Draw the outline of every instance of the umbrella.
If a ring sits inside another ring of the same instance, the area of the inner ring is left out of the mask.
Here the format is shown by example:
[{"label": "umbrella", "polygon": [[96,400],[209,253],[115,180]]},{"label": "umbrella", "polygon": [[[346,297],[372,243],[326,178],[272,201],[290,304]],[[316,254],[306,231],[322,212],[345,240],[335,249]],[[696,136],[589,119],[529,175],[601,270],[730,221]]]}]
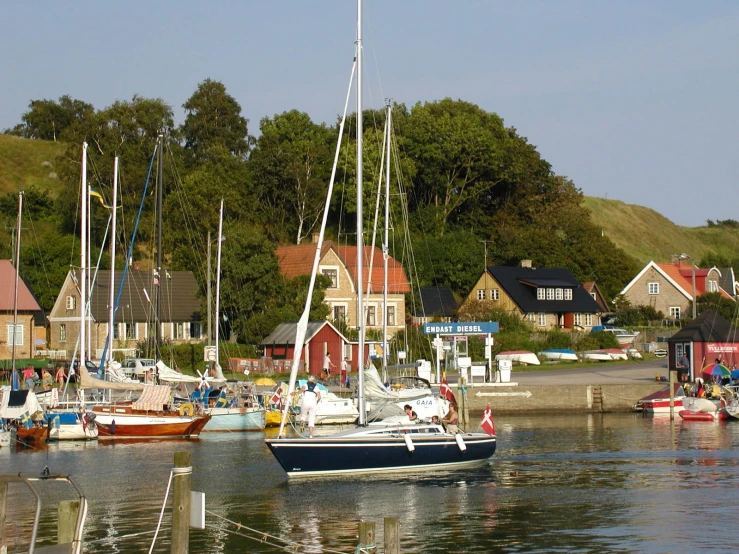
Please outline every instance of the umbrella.
[{"label": "umbrella", "polygon": [[731,371],[727,367],[720,364],[713,363],[715,364],[710,364],[702,369],[702,373],[713,376],[727,377],[731,377]]},{"label": "umbrella", "polygon": [[735,369],[731,371],[731,378],[734,379],[739,379],[739,369]]},{"label": "umbrella", "polygon": [[270,378],[266,377],[262,377],[254,381],[254,384],[258,386],[274,386],[277,384]]}]

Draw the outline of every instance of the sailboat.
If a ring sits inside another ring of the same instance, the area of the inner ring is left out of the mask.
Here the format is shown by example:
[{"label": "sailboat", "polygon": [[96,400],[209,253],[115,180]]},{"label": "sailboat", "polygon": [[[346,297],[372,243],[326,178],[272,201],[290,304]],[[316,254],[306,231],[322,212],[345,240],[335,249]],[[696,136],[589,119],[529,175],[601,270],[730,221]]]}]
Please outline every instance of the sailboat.
[{"label": "sailboat", "polygon": [[[284,436],[287,407],[285,407],[278,437],[266,440],[266,444],[289,477],[328,476],[385,472],[448,469],[485,463],[496,451],[496,435],[480,433],[450,434],[439,424],[417,424],[411,421],[369,427],[365,426],[364,383],[363,371],[359,371],[359,427],[334,434],[317,438],[289,437]],[[355,64],[357,71],[357,155],[356,159],[357,199],[357,261],[358,275],[363,276],[362,208],[362,0],[358,0],[357,34]],[[307,326],[313,287],[318,266],[335,174],[335,165],[328,188],[326,206],[319,235],[305,308],[297,327],[295,351],[288,388],[288,398],[295,389],[299,358]],[[357,283],[357,304],[360,362],[365,365],[362,284],[361,277]],[[348,93],[345,108],[339,131],[339,142],[342,136],[349,96]],[[336,157],[340,151],[337,145]]]}]

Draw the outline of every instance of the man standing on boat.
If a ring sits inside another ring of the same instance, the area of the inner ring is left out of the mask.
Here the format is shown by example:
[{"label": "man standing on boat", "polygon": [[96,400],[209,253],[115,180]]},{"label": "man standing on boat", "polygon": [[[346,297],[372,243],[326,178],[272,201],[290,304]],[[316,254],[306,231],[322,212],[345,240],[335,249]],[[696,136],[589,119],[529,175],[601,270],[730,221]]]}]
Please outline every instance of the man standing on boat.
[{"label": "man standing on boat", "polygon": [[309,438],[313,438],[313,431],[315,423],[315,417],[317,409],[317,405],[320,400],[320,393],[317,386],[315,377],[311,375],[308,379],[307,383],[301,387],[299,391],[294,392],[293,395],[303,393],[301,408],[300,422],[304,424],[307,417],[309,432]]}]

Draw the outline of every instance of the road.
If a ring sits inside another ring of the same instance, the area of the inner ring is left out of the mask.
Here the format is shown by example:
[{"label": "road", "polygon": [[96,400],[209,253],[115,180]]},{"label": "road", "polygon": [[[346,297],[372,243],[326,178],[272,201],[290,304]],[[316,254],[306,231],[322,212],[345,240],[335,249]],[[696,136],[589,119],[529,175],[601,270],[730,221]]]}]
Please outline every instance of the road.
[{"label": "road", "polygon": [[554,384],[558,385],[575,384],[581,385],[624,384],[647,382],[654,382],[657,375],[668,377],[667,362],[666,358],[644,362],[617,364],[607,363],[575,369],[551,369],[540,371],[533,371],[517,372],[514,366],[511,376],[511,381],[523,386],[532,385],[547,385]]}]

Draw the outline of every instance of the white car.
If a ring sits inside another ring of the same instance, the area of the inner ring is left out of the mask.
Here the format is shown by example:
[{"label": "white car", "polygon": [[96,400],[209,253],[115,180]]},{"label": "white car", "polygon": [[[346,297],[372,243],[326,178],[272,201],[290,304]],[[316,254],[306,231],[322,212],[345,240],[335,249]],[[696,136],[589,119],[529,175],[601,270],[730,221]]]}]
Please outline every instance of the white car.
[{"label": "white car", "polygon": [[125,359],[122,363],[122,369],[128,376],[133,375],[143,380],[148,372],[151,377],[155,372],[155,359],[137,358],[133,359]]}]

